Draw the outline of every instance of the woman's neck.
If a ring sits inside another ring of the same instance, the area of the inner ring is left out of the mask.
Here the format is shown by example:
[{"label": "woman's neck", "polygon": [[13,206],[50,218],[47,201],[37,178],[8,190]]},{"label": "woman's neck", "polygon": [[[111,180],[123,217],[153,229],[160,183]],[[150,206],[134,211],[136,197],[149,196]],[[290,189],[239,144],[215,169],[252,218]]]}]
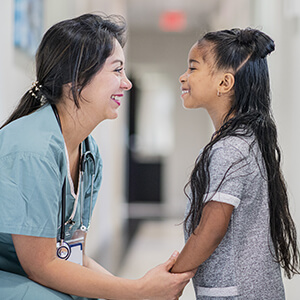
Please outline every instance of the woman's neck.
[{"label": "woman's neck", "polygon": [[68,154],[69,162],[69,169],[71,177],[73,182],[75,193],[76,193],[78,185],[79,177],[79,168],[81,147],[80,146],[83,140],[87,137],[89,133],[81,124],[79,120],[80,113],[76,106],[70,107],[61,101],[56,106],[61,125],[62,132],[67,150]]},{"label": "woman's neck", "polygon": [[67,105],[62,101],[56,105],[58,113],[60,119],[62,132],[66,146],[67,147],[69,156],[77,156],[78,150],[81,143],[90,133],[88,129],[84,127],[80,121],[80,110],[74,105]]}]

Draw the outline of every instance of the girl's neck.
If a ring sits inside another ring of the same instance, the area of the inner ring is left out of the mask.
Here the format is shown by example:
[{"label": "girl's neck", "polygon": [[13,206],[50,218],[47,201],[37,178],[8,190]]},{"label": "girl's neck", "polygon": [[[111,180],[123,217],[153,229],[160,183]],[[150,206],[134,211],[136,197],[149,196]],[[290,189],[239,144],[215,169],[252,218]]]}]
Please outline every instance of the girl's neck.
[{"label": "girl's neck", "polygon": [[221,111],[211,111],[209,112],[208,112],[213,123],[215,129],[215,133],[216,132],[221,128],[224,123],[224,118],[226,114],[222,113],[219,112]]},{"label": "girl's neck", "polygon": [[[213,123],[215,130],[216,131],[217,131],[223,126],[225,119],[225,118],[230,110],[231,106],[231,101],[232,100],[223,98],[221,102],[219,101],[217,106],[213,107],[212,107],[207,110],[210,117]],[[229,119],[233,117],[233,114],[228,118]]]}]

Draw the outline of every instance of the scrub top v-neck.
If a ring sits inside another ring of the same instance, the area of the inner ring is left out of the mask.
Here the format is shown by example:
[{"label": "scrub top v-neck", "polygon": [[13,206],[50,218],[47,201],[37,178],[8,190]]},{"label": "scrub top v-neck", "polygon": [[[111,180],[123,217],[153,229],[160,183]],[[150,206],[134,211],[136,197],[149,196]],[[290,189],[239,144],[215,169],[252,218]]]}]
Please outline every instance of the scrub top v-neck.
[{"label": "scrub top v-neck", "polygon": [[[26,276],[19,262],[12,241],[11,234],[17,234],[58,239],[59,235],[61,204],[61,192],[64,178],[68,176],[68,165],[64,140],[57,122],[50,105],[46,105],[37,111],[27,116],[21,118],[9,124],[0,130],[0,193],[1,197],[0,206],[1,215],[0,222],[0,270]],[[66,221],[71,216],[76,198],[80,193],[84,193],[83,221],[87,222],[89,217],[91,181],[90,175],[92,166],[88,166],[84,176],[84,191],[80,191],[80,185],[76,195],[69,180],[67,180]],[[92,209],[95,204],[102,177],[102,161],[96,144],[93,138],[89,136],[90,150],[95,158],[95,176]],[[75,225],[67,224],[66,229],[66,240],[70,239],[80,225],[80,202],[79,200],[74,218]],[[82,151],[85,151],[83,143]]]}]

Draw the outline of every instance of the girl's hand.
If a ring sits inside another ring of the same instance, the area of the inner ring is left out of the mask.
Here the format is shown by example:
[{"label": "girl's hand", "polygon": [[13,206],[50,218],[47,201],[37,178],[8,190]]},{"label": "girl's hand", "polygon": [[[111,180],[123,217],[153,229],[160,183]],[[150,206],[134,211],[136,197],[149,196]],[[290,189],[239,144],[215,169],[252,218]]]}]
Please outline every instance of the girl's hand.
[{"label": "girl's hand", "polygon": [[176,250],[169,259],[164,263],[154,268],[149,271],[140,279],[142,286],[143,291],[142,294],[146,296],[144,299],[167,300],[173,300],[178,299],[181,295],[184,288],[189,281],[193,276],[195,272],[189,272],[178,274],[171,273],[169,272],[175,263],[179,254]]}]

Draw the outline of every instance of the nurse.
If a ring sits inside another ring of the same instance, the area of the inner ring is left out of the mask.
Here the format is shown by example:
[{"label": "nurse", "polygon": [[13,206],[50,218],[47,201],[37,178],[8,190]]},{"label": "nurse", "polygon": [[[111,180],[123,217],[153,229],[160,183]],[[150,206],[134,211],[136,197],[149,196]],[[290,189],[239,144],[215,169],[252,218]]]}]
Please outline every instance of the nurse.
[{"label": "nurse", "polygon": [[[84,253],[84,243],[92,212],[101,183],[102,163],[96,143],[89,133],[103,120],[117,118],[123,94],[133,86],[125,74],[124,42],[125,22],[121,17],[109,17],[89,14],[54,24],[44,35],[36,55],[36,80],[22,98],[18,106],[0,130],[0,212],[0,292],[2,299],[70,299],[97,298],[120,299],[177,299],[193,274],[190,272],[182,274],[172,274],[168,272],[176,260],[176,251],[167,262],[153,269],[140,279],[131,280],[115,277]],[[83,154],[86,159],[82,161]]]}]

